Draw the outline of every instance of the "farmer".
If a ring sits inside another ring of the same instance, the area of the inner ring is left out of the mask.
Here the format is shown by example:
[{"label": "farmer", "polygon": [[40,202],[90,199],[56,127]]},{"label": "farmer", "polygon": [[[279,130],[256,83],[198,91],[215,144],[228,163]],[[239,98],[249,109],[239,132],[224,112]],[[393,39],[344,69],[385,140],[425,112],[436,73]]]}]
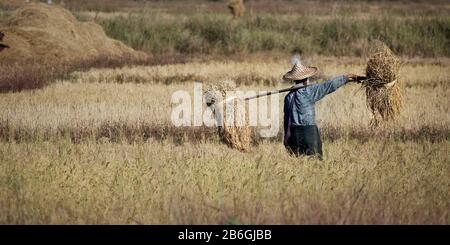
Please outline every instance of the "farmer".
[{"label": "farmer", "polygon": [[[322,144],[318,128],[315,121],[315,103],[327,95],[335,91],[349,81],[357,81],[363,77],[352,74],[348,74],[337,77],[325,82],[305,87],[289,92],[286,96],[284,102],[284,144],[290,153],[296,156],[305,155],[315,155],[322,159]],[[292,69],[283,76],[283,80],[288,81],[292,81],[298,84],[309,85],[309,78],[316,74],[319,68],[315,67],[308,67],[303,65],[298,61]]]}]

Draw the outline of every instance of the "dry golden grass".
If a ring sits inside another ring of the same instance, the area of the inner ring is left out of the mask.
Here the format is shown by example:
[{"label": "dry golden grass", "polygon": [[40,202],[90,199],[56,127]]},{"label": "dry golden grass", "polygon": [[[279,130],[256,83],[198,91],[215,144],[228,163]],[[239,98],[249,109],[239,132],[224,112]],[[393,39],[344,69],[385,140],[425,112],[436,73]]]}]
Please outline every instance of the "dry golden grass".
[{"label": "dry golden grass", "polygon": [[[2,106],[0,117],[3,122],[8,122],[13,127],[29,129],[38,132],[42,131],[76,127],[95,128],[106,122],[122,122],[132,126],[141,123],[153,125],[170,125],[170,96],[175,91],[185,89],[192,93],[194,80],[184,78],[189,76],[198,77],[206,77],[210,80],[219,81],[228,77],[235,80],[243,90],[267,90],[290,86],[285,83],[267,84],[261,81],[251,84],[251,73],[261,77],[273,77],[274,81],[290,67],[281,63],[245,63],[231,62],[205,64],[199,63],[150,67],[141,67],[110,69],[96,69],[86,73],[77,73],[72,80],[59,82],[41,90],[2,95],[0,102]],[[422,130],[426,127],[446,130],[450,121],[448,95],[450,74],[444,65],[406,65],[401,72],[405,80],[405,109],[399,116],[397,124],[392,130]],[[317,109],[318,123],[324,130],[335,129],[347,132],[358,130],[369,130],[370,111],[365,108],[365,95],[357,85],[349,84],[318,103]],[[347,65],[329,61],[327,65],[319,61],[322,73],[321,77],[329,77],[346,72],[362,73],[363,65]],[[250,77],[239,81],[236,77]],[[280,106],[282,106],[282,96],[280,96]]]},{"label": "dry golden grass", "polygon": [[[370,127],[370,111],[366,108],[364,94],[356,84],[350,84],[317,103],[317,118],[324,140],[324,161],[289,156],[282,145],[280,135],[271,141],[255,137],[250,153],[242,153],[221,144],[214,129],[175,128],[170,126],[170,95],[181,88],[193,92],[192,77],[206,78],[211,81],[224,78],[235,79],[242,89],[266,90],[289,86],[275,82],[290,66],[281,62],[264,62],[195,63],[178,65],[113,69],[98,69],[76,74],[71,78],[38,90],[3,94],[0,99],[0,223],[9,224],[125,223],[172,224],[216,224],[233,223],[256,224],[268,223],[287,224],[449,224],[449,191],[450,103],[448,99],[450,75],[448,66],[437,64],[407,64],[401,72],[405,79],[405,106],[394,126],[373,132]],[[362,73],[364,64],[345,64],[336,60],[320,59],[316,62],[323,72],[320,76],[327,77],[347,72]],[[253,77],[270,78],[273,82],[252,82]]]},{"label": "dry golden grass", "polygon": [[[164,65],[158,66],[143,66],[127,67],[119,69],[96,69],[86,73],[74,73],[74,79],[84,82],[94,82],[127,83],[131,82],[140,83],[162,83],[167,84],[190,81],[216,81],[230,79],[236,81],[237,85],[252,85],[256,84],[265,85],[278,85],[281,80],[280,74],[284,74],[291,65],[288,60],[278,61],[265,56],[256,56],[250,61],[226,61],[194,62],[187,64]],[[423,59],[419,60],[412,59],[404,65],[400,71],[400,75],[405,81],[404,86],[426,86],[430,85],[435,87],[437,85],[448,86],[450,78],[450,72],[447,71],[450,64],[450,60],[446,59],[436,60]],[[348,71],[362,74],[365,70],[365,59],[358,59],[345,57],[341,58],[330,58],[318,56],[309,58],[305,58],[303,62],[320,67],[318,78],[330,77],[342,73],[342,71]]]},{"label": "dry golden grass", "polygon": [[68,141],[36,142],[16,144],[0,142],[0,223],[7,224],[217,224],[231,223],[256,224],[449,224],[448,164],[449,160],[448,150],[450,146],[448,141],[434,144],[426,141],[421,142],[371,141],[365,144],[341,139],[334,142],[325,142],[325,160],[321,162],[305,158],[291,158],[279,142],[260,144],[254,154],[240,153],[223,145],[211,143],[176,145],[170,142],[150,142],[135,144],[85,142],[81,144],[73,144]]}]

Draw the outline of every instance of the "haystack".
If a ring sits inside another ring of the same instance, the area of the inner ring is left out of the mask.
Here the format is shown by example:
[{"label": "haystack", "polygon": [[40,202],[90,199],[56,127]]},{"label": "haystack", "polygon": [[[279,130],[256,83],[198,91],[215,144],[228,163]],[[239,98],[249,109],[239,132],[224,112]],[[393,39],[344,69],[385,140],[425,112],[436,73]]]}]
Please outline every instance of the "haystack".
[{"label": "haystack", "polygon": [[366,69],[366,75],[368,79],[362,82],[362,84],[366,92],[366,98],[368,107],[371,111],[374,117],[372,122],[374,125],[378,125],[384,121],[393,120],[399,113],[402,106],[402,98],[398,75],[401,64],[400,60],[395,55],[384,43],[377,41],[373,45]]},{"label": "haystack", "polygon": [[[235,91],[236,87],[234,81],[225,81],[218,83],[208,84],[205,92],[205,96],[207,101],[207,105],[213,107],[214,115],[218,123],[218,134],[221,141],[232,148],[244,152],[250,152],[251,136],[251,130],[249,126],[248,118],[245,114],[245,111],[239,110],[237,103],[243,103],[243,101],[238,98],[226,98],[226,92]],[[233,122],[231,126],[225,122]],[[224,114],[217,114],[222,113]]]},{"label": "haystack", "polygon": [[80,22],[67,10],[60,6],[40,3],[31,3],[17,9],[8,21],[0,26],[0,31],[5,33],[4,43],[9,44],[10,48],[1,53],[1,62],[12,63],[30,60],[38,60],[43,63],[56,62],[64,62],[76,60],[87,60],[100,57],[117,58],[124,57],[140,59],[145,57],[144,53],[136,51],[121,42],[108,37],[100,26],[92,22]]},{"label": "haystack", "polygon": [[230,9],[231,13],[233,16],[233,18],[238,18],[243,16],[245,11],[245,8],[243,0],[230,0],[228,3],[228,8]]}]

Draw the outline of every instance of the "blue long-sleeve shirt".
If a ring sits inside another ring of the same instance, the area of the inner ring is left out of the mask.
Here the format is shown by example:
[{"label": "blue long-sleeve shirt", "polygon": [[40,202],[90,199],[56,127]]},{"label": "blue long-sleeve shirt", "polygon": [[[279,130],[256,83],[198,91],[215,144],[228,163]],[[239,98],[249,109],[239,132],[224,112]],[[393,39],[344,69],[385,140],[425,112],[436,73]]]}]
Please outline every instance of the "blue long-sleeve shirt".
[{"label": "blue long-sleeve shirt", "polygon": [[322,83],[312,85],[307,87],[292,91],[286,95],[284,102],[284,120],[285,140],[287,135],[290,125],[298,126],[305,125],[315,125],[315,103],[327,95],[335,91],[340,87],[344,85],[348,80],[347,76],[342,75]]}]

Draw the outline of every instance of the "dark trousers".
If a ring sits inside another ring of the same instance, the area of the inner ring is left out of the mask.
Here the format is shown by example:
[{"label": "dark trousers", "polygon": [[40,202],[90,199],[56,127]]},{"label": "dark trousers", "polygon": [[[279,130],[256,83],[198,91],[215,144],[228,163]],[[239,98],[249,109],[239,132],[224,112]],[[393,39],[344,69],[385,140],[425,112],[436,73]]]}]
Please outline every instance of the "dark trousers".
[{"label": "dark trousers", "polygon": [[287,145],[285,145],[289,152],[297,157],[301,155],[317,155],[322,160],[322,144],[318,127],[315,125],[297,126],[291,125],[291,135],[287,141]]}]

